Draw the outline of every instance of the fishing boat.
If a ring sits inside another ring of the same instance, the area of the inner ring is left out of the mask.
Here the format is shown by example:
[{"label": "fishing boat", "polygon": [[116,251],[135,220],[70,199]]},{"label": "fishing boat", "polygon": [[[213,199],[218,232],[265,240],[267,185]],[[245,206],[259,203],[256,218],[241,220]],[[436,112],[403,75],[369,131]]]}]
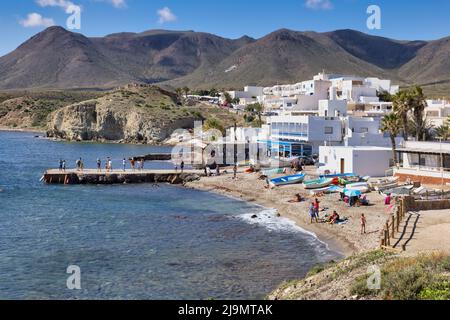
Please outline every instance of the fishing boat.
[{"label": "fishing boat", "polygon": [[329,178],[320,178],[320,179],[305,181],[303,183],[304,188],[307,189],[317,189],[324,188],[330,186],[333,181],[333,179]]},{"label": "fishing boat", "polygon": [[306,175],[304,174],[295,174],[297,175],[293,175],[276,178],[270,180],[270,185],[274,186],[278,186],[296,184],[301,183],[303,182]]},{"label": "fishing boat", "polygon": [[345,173],[343,174],[331,174],[321,175],[320,178],[346,178],[353,177],[357,177],[359,176],[353,173]]},{"label": "fishing boat", "polygon": [[364,182],[360,182],[362,183],[351,183],[346,185],[345,188],[348,190],[356,190],[362,192],[360,193],[365,193],[369,192],[370,189],[368,183]]},{"label": "fishing boat", "polygon": [[284,173],[284,170],[286,169],[280,168],[275,168],[271,169],[263,170],[262,173],[265,176],[269,177],[280,174]]},{"label": "fishing boat", "polygon": [[398,177],[391,177],[389,178],[380,179],[373,181],[371,181],[369,185],[370,185],[371,188],[377,191],[382,191],[398,187],[398,183],[399,179]]},{"label": "fishing boat", "polygon": [[332,193],[341,192],[343,189],[337,186],[330,186],[326,187],[312,190],[311,189],[310,194],[314,196],[314,195],[321,194],[328,194]]}]

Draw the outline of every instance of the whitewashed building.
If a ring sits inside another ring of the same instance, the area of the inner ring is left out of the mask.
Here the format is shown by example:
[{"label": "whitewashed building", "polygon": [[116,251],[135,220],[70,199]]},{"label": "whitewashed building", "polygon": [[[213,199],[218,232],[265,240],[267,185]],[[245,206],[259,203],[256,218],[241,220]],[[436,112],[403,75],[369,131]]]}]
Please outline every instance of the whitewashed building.
[{"label": "whitewashed building", "polygon": [[320,163],[319,172],[323,174],[336,174],[353,173],[363,176],[380,177],[384,177],[393,164],[393,156],[392,149],[388,148],[369,146],[353,146],[349,147],[341,146],[321,146],[319,152],[319,161]]},{"label": "whitewashed building", "polygon": [[432,125],[436,127],[439,126],[444,125],[450,115],[450,102],[446,100],[427,100],[427,106],[425,110],[426,118],[430,123]]}]

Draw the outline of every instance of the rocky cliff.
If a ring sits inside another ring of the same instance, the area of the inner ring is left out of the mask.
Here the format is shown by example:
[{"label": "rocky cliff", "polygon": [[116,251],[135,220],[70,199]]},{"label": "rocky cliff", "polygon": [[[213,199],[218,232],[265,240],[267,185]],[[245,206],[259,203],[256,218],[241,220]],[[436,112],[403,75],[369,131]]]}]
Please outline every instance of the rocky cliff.
[{"label": "rocky cliff", "polygon": [[52,113],[48,125],[47,136],[73,141],[109,141],[129,143],[159,144],[170,137],[175,129],[192,129],[195,121],[215,117],[221,119],[225,124],[234,120],[228,111],[213,107],[202,105],[186,107],[178,103],[177,96],[156,86],[146,85],[130,85],[113,91],[102,97],[67,106]]}]

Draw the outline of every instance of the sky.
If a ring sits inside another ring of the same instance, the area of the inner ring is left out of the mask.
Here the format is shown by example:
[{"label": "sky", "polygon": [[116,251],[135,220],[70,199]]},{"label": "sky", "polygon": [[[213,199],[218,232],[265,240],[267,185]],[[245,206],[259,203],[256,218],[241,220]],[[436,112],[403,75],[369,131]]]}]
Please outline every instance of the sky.
[{"label": "sky", "polygon": [[[18,0],[14,1],[0,1],[0,56],[9,53],[32,36],[49,26],[56,25],[68,28],[67,19],[79,10],[79,19],[71,20],[73,26],[77,26],[74,22],[81,21],[80,29],[71,30],[89,36],[101,36],[118,32],[141,32],[151,29],[192,30],[206,32],[229,38],[238,38],[244,35],[258,38],[281,28],[286,28],[301,31],[309,30],[321,32],[342,29],[353,29],[374,35],[383,36],[403,40],[431,40],[450,36],[450,0],[371,0],[280,0],[274,1],[262,0],[82,0]],[[372,12],[368,15],[367,10],[370,5],[377,5],[380,10],[380,28],[368,29],[367,21]]]}]

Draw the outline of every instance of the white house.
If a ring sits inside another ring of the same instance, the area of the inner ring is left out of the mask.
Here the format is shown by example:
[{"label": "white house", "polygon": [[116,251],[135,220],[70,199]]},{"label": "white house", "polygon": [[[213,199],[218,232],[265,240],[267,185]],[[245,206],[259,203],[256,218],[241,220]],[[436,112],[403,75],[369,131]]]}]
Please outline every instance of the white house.
[{"label": "white house", "polygon": [[427,106],[425,110],[427,120],[429,120],[431,125],[436,126],[436,127],[445,124],[445,123],[450,115],[450,102],[446,100],[427,100]]},{"label": "white house", "polygon": [[321,165],[319,169],[320,173],[335,174],[354,173],[363,176],[380,177],[384,177],[393,163],[393,158],[392,149],[388,148],[368,146],[355,146],[351,147],[339,146],[321,146],[319,150],[319,161]]}]

